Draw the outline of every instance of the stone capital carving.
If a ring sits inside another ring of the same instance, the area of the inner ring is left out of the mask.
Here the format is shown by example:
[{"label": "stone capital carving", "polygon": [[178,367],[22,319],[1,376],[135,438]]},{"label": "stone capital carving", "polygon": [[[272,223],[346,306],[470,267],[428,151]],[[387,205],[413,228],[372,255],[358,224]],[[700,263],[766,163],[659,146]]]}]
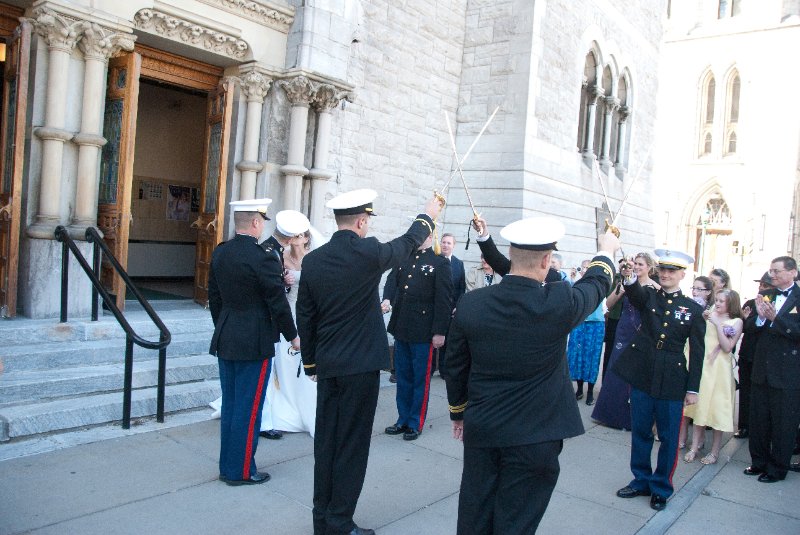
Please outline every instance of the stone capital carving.
[{"label": "stone capital carving", "polygon": [[620,100],[617,98],[612,96],[604,97],[604,101],[606,106],[606,114],[612,114],[619,108],[620,104]]},{"label": "stone capital carving", "polygon": [[314,87],[309,79],[304,76],[299,76],[286,80],[281,80],[278,84],[285,92],[290,103],[294,106],[308,106],[311,100],[314,91]]},{"label": "stone capital carving", "polygon": [[248,102],[264,102],[268,91],[273,81],[257,71],[249,71],[239,78],[239,82]]},{"label": "stone capital carving", "polygon": [[317,112],[324,112],[329,111],[336,107],[343,99],[353,103],[354,96],[353,92],[339,91],[336,87],[331,84],[318,84],[312,91],[310,103]]},{"label": "stone capital carving", "polygon": [[50,50],[56,50],[71,53],[74,48],[83,35],[84,31],[91,25],[86,21],[66,16],[46,8],[41,7],[33,11],[33,18],[28,19],[33,25],[34,31],[46,41]]},{"label": "stone capital carving", "polygon": [[199,0],[199,1],[235,14],[263,25],[280,31],[283,33],[288,33],[294,18],[293,10],[287,7],[283,7],[264,0]]},{"label": "stone capital carving", "polygon": [[152,9],[142,9],[134,15],[134,26],[139,29],[155,33],[172,40],[198,47],[239,60],[244,59],[249,49],[248,42],[228,34]]},{"label": "stone capital carving", "polygon": [[604,92],[603,89],[596,85],[589,87],[589,105],[596,105],[598,99],[604,96]]},{"label": "stone capital carving", "polygon": [[619,122],[620,124],[625,123],[625,122],[628,118],[630,114],[630,110],[628,106],[624,105],[620,106],[618,111],[619,117]]},{"label": "stone capital carving", "polygon": [[133,51],[136,35],[115,32],[94,23],[90,23],[84,32],[84,34],[78,45],[87,60],[91,59],[105,62],[111,57],[117,54],[120,50]]}]

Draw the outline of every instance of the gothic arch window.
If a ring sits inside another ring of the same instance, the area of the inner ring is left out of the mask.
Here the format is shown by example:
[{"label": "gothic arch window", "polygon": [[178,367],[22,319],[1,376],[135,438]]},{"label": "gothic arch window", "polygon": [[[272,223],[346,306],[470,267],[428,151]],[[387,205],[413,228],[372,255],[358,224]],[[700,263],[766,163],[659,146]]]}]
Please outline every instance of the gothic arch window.
[{"label": "gothic arch window", "polygon": [[718,19],[722,19],[737,16],[741,14],[741,8],[742,0],[718,0]]},{"label": "gothic arch window", "polygon": [[629,136],[629,131],[627,127],[631,106],[629,82],[629,78],[627,73],[623,73],[618,82],[617,91],[617,97],[619,105],[614,115],[614,125],[612,129],[612,139],[611,158],[620,177],[627,167],[628,158]]},{"label": "gothic arch window", "polygon": [[714,75],[710,72],[704,77],[701,87],[700,126],[699,124],[700,138],[698,156],[702,157],[711,154],[713,146],[713,137],[712,133],[715,113],[714,105],[715,103],[716,85]]},{"label": "gothic arch window", "polygon": [[597,84],[597,68],[598,62],[594,51],[590,51],[586,56],[584,66],[584,73],[582,82],[579,119],[577,143],[577,147],[579,151],[586,151],[587,147],[588,133],[588,129],[590,109],[594,102],[595,97],[593,97]]},{"label": "gothic arch window", "polygon": [[736,144],[739,113],[740,93],[741,81],[738,73],[735,69],[731,74],[728,81],[726,95],[726,113],[725,136],[725,154],[731,154],[736,153],[737,148]]},{"label": "gothic arch window", "polygon": [[612,74],[608,65],[603,70],[601,85],[601,91],[597,101],[596,116],[593,149],[594,155],[600,155],[604,146],[604,133],[608,130],[606,129],[607,111],[610,109],[609,104],[604,97],[612,96]]},{"label": "gothic arch window", "polygon": [[697,227],[704,226],[708,229],[724,230],[730,228],[732,220],[730,210],[724,198],[720,193],[716,193],[709,198],[704,209],[697,219]]}]

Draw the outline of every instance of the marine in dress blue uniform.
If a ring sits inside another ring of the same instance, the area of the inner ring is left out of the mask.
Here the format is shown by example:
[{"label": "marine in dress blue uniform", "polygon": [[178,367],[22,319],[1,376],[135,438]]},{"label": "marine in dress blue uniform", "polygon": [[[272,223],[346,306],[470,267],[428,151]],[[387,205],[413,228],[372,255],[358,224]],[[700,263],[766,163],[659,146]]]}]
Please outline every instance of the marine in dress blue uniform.
[{"label": "marine in dress blue uniform", "polygon": [[436,255],[430,246],[431,237],[404,264],[392,270],[387,279],[384,289],[384,303],[388,302],[393,308],[387,331],[395,337],[394,362],[397,382],[396,399],[398,417],[395,424],[386,428],[385,433],[392,435],[403,434],[404,440],[415,440],[423,430],[427,411],[430,382],[435,350],[442,347],[449,325],[453,305],[452,301],[453,287],[450,262],[445,257]]},{"label": "marine in dress blue uniform", "polygon": [[[684,405],[696,403],[702,370],[706,324],[701,306],[681,292],[679,284],[685,275],[685,269],[694,262],[692,257],[679,251],[658,249],[654,252],[659,258],[661,289],[643,287],[633,278],[626,282],[625,294],[641,315],[641,327],[631,344],[621,355],[613,369],[624,380],[632,386],[631,397],[632,442],[630,467],[634,478],[627,486],[616,492],[620,498],[650,496],[650,506],[656,510],[663,510],[673,491],[672,476],[677,462],[679,429]],[[656,471],[652,471],[651,454],[654,440],[652,425],[655,420],[660,441]],[[689,343],[688,361],[684,351],[687,339]]]},{"label": "marine in dress blue uniform", "polygon": [[328,243],[305,255],[296,309],[298,325],[303,341],[302,357],[306,374],[318,379],[316,425],[314,443],[314,479],[313,516],[315,535],[368,535],[375,531],[358,527],[352,520],[363,485],[379,388],[379,373],[389,365],[388,340],[383,320],[378,288],[383,273],[402,264],[432,233],[433,221],[442,207],[433,198],[405,234],[387,243],[382,243],[367,235],[373,200],[378,194],[372,190],[357,190],[334,197],[326,205],[334,210],[338,228]]},{"label": "marine in dress blue uniform", "polygon": [[270,360],[274,355],[274,345],[281,333],[298,348],[297,333],[283,288],[281,263],[258,246],[258,238],[262,233],[270,198],[231,202],[237,234],[234,238],[218,246],[212,255],[209,277],[209,305],[215,328],[209,352],[218,357],[222,395],[219,469],[220,479],[231,485],[262,483],[269,479],[269,473],[256,471],[255,457]]},{"label": "marine in dress blue uniform", "polygon": [[457,531],[459,535],[509,535],[534,533],[546,509],[560,473],[558,458],[565,438],[581,435],[584,431],[570,380],[566,357],[566,346],[568,333],[595,309],[608,292],[614,272],[613,252],[620,247],[618,239],[609,232],[600,237],[601,250],[593,259],[585,275],[573,287],[564,282],[543,284],[549,269],[552,252],[565,231],[563,225],[550,218],[530,218],[510,224],[501,231],[501,236],[510,241],[510,269],[500,283],[466,293],[459,302],[448,336],[447,367],[445,377],[454,437],[464,441],[464,458],[459,500]]}]

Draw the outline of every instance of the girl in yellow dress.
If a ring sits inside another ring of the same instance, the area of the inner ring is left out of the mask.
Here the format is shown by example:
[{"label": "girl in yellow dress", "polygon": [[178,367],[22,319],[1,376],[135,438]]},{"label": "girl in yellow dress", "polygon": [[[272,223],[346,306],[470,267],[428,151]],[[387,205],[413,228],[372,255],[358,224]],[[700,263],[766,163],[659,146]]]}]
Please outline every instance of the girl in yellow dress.
[{"label": "girl in yellow dress", "polygon": [[722,432],[734,432],[734,414],[735,386],[731,352],[742,334],[743,324],[739,294],[733,290],[723,289],[715,294],[714,308],[708,316],[705,340],[705,354],[697,404],[688,406],[684,409],[684,415],[694,419],[692,448],[685,454],[684,461],[688,463],[693,462],[698,452],[697,444],[702,443],[706,425],[713,429],[713,441],[711,451],[699,461],[704,464],[713,464],[717,462],[721,445]]}]

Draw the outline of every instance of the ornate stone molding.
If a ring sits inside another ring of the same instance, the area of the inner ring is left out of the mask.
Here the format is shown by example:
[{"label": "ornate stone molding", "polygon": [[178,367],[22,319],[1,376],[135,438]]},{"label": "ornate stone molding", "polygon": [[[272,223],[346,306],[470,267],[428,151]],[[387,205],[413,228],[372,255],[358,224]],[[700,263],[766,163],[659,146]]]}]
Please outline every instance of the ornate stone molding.
[{"label": "ornate stone molding", "polygon": [[251,71],[244,74],[239,80],[242,90],[248,101],[263,102],[273,81],[259,72],[255,71]]},{"label": "ornate stone molding", "polygon": [[611,96],[603,98],[606,106],[606,113],[614,113],[618,109],[620,105],[620,101],[618,98]]},{"label": "ornate stone molding", "polygon": [[192,22],[161,12],[151,9],[142,9],[134,17],[134,24],[135,28],[152,32],[175,41],[201,47],[212,52],[225,55],[234,59],[240,60],[244,59],[249,49],[247,42],[232,35],[208,28]]},{"label": "ornate stone molding", "polygon": [[341,91],[331,84],[319,84],[313,88],[311,96],[311,104],[317,112],[329,111],[336,107],[342,99],[353,102],[354,96],[352,92],[346,91]]},{"label": "ornate stone molding", "polygon": [[626,123],[624,122],[628,119],[630,112],[629,106],[621,105],[618,111],[619,113],[619,124]]},{"label": "ornate stone molding", "polygon": [[111,57],[115,55],[121,50],[132,51],[134,47],[135,35],[116,32],[112,30],[105,28],[95,23],[89,23],[87,28],[85,29],[83,37],[78,44],[86,59],[92,59],[106,62]]},{"label": "ornate stone molding", "polygon": [[294,20],[294,10],[291,8],[278,6],[268,2],[249,0],[199,0],[199,1],[256,22],[263,25],[280,31],[287,34]]},{"label": "ornate stone molding", "polygon": [[286,80],[282,80],[278,82],[279,87],[283,88],[286,93],[288,99],[292,105],[299,105],[308,106],[314,92],[314,86],[310,80],[304,76],[299,76]]},{"label": "ornate stone molding", "polygon": [[27,20],[33,24],[35,32],[45,40],[51,50],[61,50],[70,54],[83,35],[84,32],[90,25],[87,21],[81,20],[58,13],[50,9],[41,7],[33,10],[33,18]]}]

